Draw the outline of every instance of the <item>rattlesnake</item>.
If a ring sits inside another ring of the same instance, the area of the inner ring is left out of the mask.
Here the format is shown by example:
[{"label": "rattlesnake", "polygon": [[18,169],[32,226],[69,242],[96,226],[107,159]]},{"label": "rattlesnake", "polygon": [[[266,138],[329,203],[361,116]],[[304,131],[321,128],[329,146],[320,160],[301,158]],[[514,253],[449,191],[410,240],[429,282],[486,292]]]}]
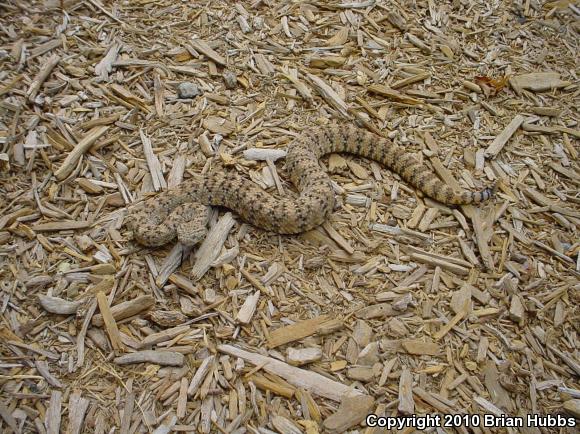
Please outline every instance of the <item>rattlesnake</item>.
[{"label": "rattlesnake", "polygon": [[160,246],[177,238],[183,245],[194,245],[204,237],[207,231],[208,205],[221,206],[234,210],[244,220],[260,228],[282,234],[297,234],[313,228],[321,224],[333,210],[335,199],[329,176],[320,167],[318,159],[325,154],[343,152],[365,157],[379,162],[398,174],[406,181],[429,196],[443,203],[457,205],[476,203],[489,199],[494,193],[494,187],[489,187],[477,192],[455,191],[436,177],[434,173],[411,155],[408,151],[386,139],[352,126],[334,125],[306,131],[290,144],[286,158],[286,164],[292,183],[301,191],[298,198],[277,198],[264,191],[253,183],[233,172],[210,173],[199,179],[188,179],[175,188],[147,200],[130,215],[130,225],[138,242],[148,246]]}]

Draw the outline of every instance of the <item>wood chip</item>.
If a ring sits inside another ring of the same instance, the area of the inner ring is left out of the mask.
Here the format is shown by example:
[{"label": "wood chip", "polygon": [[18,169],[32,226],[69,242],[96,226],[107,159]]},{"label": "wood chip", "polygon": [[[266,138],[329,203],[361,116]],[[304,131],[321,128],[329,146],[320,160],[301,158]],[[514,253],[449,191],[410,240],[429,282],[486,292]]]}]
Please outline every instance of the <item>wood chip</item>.
[{"label": "wood chip", "polygon": [[67,156],[63,163],[55,173],[56,178],[59,180],[63,180],[71,174],[76,167],[80,159],[102,135],[106,133],[110,126],[97,126],[89,131]]},{"label": "wood chip", "polygon": [[524,120],[524,117],[520,115],[516,115],[512,120],[498,136],[494,140],[488,147],[485,151],[485,156],[488,158],[493,158],[497,156],[501,151],[508,141],[522,124]]},{"label": "wood chip", "polygon": [[375,401],[371,396],[363,395],[365,396],[349,397],[344,397],[338,410],[330,416],[324,420],[324,426],[329,432],[338,433],[342,433],[360,423],[370,413]]},{"label": "wood chip", "polygon": [[225,58],[213,50],[205,41],[200,39],[195,38],[190,41],[190,45],[197,51],[203,54],[215,62],[223,66],[227,66],[227,62]]},{"label": "wood chip", "polygon": [[295,341],[299,340],[312,335],[316,333],[318,327],[320,327],[329,320],[329,316],[320,316],[312,319],[300,321],[288,326],[282,327],[270,332],[268,342],[268,347],[273,348]]},{"label": "wood chip", "polygon": [[247,360],[256,365],[261,366],[265,371],[270,372],[283,378],[294,386],[306,389],[317,395],[339,402],[346,396],[358,396],[362,394],[358,391],[319,374],[291,366],[275,359],[246,351],[230,345],[220,345],[217,349],[221,352]]},{"label": "wood chip", "polygon": [[226,213],[210,230],[195,254],[196,261],[191,271],[192,280],[195,281],[199,280],[209,269],[214,261],[218,256],[221,249],[227,238],[229,233],[235,224],[235,221],[231,213]]},{"label": "wood chip", "polygon": [[114,359],[114,362],[119,365],[133,364],[138,363],[150,363],[165,366],[182,366],[184,362],[184,356],[180,353],[169,351],[162,351],[146,350],[123,355]]},{"label": "wood chip", "polygon": [[[119,321],[123,319],[128,318],[150,309],[156,303],[153,297],[148,295],[144,295],[135,299],[120,303],[110,308],[110,312],[114,321]],[[105,323],[102,315],[96,314],[92,320],[92,324],[96,326],[101,326]]]},{"label": "wood chip", "polygon": [[413,397],[413,378],[411,373],[409,369],[405,368],[401,373],[399,383],[399,395],[398,393],[399,403],[397,409],[403,414],[410,415],[414,413],[415,404]]},{"label": "wood chip", "polygon": [[108,301],[106,296],[102,291],[97,294],[97,300],[101,314],[102,321],[104,325],[110,340],[112,346],[115,351],[120,351],[124,349],[116,322],[109,307]]},{"label": "wood chip", "polygon": [[560,78],[560,74],[555,72],[536,72],[527,74],[517,75],[510,77],[510,84],[517,92],[521,92],[524,88],[536,92],[546,91],[563,87],[570,85],[570,82],[562,81]]}]

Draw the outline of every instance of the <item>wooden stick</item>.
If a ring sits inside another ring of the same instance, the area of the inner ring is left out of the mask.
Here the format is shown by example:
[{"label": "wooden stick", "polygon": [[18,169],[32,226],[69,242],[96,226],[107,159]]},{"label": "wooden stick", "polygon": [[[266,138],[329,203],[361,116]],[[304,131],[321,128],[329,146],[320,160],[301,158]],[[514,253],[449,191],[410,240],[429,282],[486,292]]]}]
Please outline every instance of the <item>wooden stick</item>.
[{"label": "wooden stick", "polygon": [[244,359],[256,365],[263,365],[264,370],[273,374],[280,376],[294,386],[308,390],[317,395],[339,402],[346,396],[362,396],[361,392],[357,390],[319,374],[306,370],[294,367],[278,360],[255,353],[249,352],[230,345],[219,345],[217,348],[220,352]]},{"label": "wooden stick", "polygon": [[143,149],[152,180],[154,189],[155,191],[159,191],[167,188],[167,184],[163,176],[161,166],[157,157],[153,151],[152,146],[151,140],[147,137],[141,128],[139,132],[143,146]]},{"label": "wooden stick", "polygon": [[228,212],[211,228],[208,234],[196,253],[195,255],[196,261],[192,268],[191,272],[192,280],[195,281],[199,280],[209,269],[214,260],[218,257],[221,250],[226,240],[229,233],[235,224],[235,220],[233,217],[232,213]]},{"label": "wooden stick", "polygon": [[[121,320],[135,315],[143,311],[150,309],[155,303],[155,299],[149,295],[143,295],[135,299],[120,303],[110,308],[109,310],[114,320]],[[102,308],[101,310],[101,315],[98,314],[93,317],[92,322],[93,326],[102,326],[105,322],[102,313]],[[98,308],[101,308],[100,304]]]},{"label": "wooden stick", "polygon": [[521,115],[516,115],[510,123],[494,140],[485,151],[485,156],[489,158],[494,158],[503,148],[508,141],[522,124],[525,118]]},{"label": "wooden stick", "polygon": [[59,63],[60,59],[59,55],[54,55],[49,58],[33,80],[26,93],[28,99],[32,102],[35,98],[44,82],[48,77],[56,65]]},{"label": "wooden stick", "polygon": [[59,169],[55,173],[56,178],[60,181],[64,180],[65,178],[69,176],[77,165],[80,159],[90,148],[109,128],[109,126],[98,126],[89,131],[85,137],[81,140],[69,154]]},{"label": "wooden stick", "polygon": [[193,39],[190,44],[195,50],[203,54],[207,57],[215,62],[224,66],[227,66],[227,62],[225,58],[216,52],[204,41],[200,39]]},{"label": "wooden stick", "polygon": [[45,415],[45,422],[46,430],[47,434],[60,434],[61,417],[62,397],[62,392],[56,390],[51,392],[51,397],[48,408]]},{"label": "wooden stick", "polygon": [[123,349],[123,344],[122,344],[118,328],[110,309],[108,303],[107,297],[103,292],[99,292],[96,297],[104,324],[110,339],[112,346],[114,350],[119,351]]},{"label": "wooden stick", "polygon": [[182,366],[185,359],[184,355],[180,353],[171,351],[162,351],[146,350],[120,356],[114,359],[114,363],[121,365],[139,363],[150,363],[167,366]]}]

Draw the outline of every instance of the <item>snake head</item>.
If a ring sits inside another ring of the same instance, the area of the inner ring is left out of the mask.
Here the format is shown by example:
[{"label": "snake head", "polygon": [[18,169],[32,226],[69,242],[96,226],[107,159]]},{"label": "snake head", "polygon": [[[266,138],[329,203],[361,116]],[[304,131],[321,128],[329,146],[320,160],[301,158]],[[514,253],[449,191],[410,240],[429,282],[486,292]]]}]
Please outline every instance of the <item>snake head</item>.
[{"label": "snake head", "polygon": [[204,239],[208,231],[206,226],[201,226],[196,222],[184,222],[177,225],[176,229],[178,241],[182,244],[190,247],[194,246]]}]

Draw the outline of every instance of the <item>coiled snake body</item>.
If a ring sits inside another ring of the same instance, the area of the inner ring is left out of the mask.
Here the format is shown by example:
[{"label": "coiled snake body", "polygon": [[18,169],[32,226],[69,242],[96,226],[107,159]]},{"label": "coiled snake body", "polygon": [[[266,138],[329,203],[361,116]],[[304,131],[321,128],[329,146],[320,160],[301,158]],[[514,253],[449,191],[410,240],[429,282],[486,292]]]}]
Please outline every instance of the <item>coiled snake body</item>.
[{"label": "coiled snake body", "polygon": [[288,149],[286,164],[291,180],[301,193],[298,198],[277,198],[264,191],[250,181],[232,172],[207,174],[202,179],[188,179],[176,188],[160,194],[148,200],[131,215],[129,220],[136,239],[139,243],[149,246],[160,246],[176,238],[185,245],[194,245],[205,237],[208,214],[207,205],[222,206],[233,210],[244,220],[260,228],[282,234],[294,234],[304,232],[321,224],[333,210],[335,199],[329,176],[321,168],[318,162],[319,158],[327,153],[344,152],[364,157],[377,161],[398,174],[406,181],[429,196],[445,204],[458,205],[476,203],[489,199],[494,193],[493,187],[476,192],[454,190],[442,181],[427,167],[422,164],[404,149],[388,140],[356,127],[336,125],[309,130],[293,141]]}]

